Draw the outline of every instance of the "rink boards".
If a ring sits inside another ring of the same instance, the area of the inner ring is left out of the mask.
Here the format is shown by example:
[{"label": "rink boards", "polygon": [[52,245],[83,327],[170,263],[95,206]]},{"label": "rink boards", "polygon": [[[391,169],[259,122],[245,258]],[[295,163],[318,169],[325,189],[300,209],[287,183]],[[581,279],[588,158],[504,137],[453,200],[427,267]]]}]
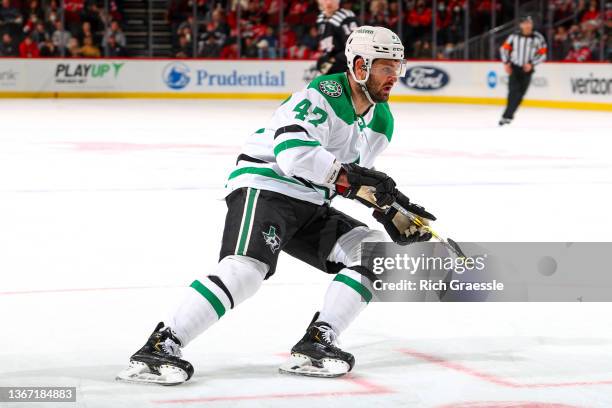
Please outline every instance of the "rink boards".
[{"label": "rink boards", "polygon": [[[308,83],[315,74],[313,61],[210,60],[142,59],[21,59],[1,58],[0,63],[0,98],[40,97],[44,98],[174,98],[239,99],[281,99]],[[465,62],[409,61],[406,77],[400,79],[393,92],[392,100],[402,102],[505,104],[508,76],[499,62]],[[537,67],[525,102],[526,106],[612,111],[612,63],[546,63]]]}]

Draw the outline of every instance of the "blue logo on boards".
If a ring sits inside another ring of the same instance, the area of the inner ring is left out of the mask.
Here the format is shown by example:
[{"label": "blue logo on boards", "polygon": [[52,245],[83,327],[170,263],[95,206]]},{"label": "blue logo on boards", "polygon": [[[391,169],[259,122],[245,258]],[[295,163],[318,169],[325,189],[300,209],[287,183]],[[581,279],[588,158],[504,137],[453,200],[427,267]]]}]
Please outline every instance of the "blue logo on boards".
[{"label": "blue logo on boards", "polygon": [[162,77],[165,83],[168,87],[172,89],[179,90],[185,88],[189,84],[190,80],[189,74],[190,70],[185,64],[179,62],[175,62],[170,64],[166,66],[163,72]]},{"label": "blue logo on boards", "polygon": [[496,72],[494,71],[490,71],[487,75],[487,83],[490,89],[491,87],[492,89],[496,87],[498,82],[498,78]]}]

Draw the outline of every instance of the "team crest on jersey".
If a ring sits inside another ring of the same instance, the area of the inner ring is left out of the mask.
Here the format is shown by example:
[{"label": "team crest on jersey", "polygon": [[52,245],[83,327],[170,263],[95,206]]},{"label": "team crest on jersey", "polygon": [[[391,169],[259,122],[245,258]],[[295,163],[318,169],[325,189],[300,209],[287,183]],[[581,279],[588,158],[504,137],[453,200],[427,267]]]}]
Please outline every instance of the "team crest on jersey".
[{"label": "team crest on jersey", "polygon": [[336,98],[341,96],[342,94],[342,89],[341,85],[337,81],[329,80],[324,80],[326,81],[321,81],[319,85],[319,89],[325,94],[331,97],[332,97]]},{"label": "team crest on jersey", "polygon": [[267,246],[269,246],[273,254],[280,248],[281,240],[281,239],[276,233],[276,229],[274,226],[270,226],[268,232],[262,232],[263,237]]}]

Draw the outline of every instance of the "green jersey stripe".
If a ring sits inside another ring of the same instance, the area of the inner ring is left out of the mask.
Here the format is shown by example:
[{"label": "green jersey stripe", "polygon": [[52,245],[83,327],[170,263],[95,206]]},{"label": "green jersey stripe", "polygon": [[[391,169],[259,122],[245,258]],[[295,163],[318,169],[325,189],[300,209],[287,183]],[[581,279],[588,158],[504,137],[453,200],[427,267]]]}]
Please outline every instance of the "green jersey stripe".
[{"label": "green jersey stripe", "polygon": [[279,175],[273,170],[269,168],[257,167],[244,167],[235,170],[230,174],[229,179],[233,179],[244,174],[254,174],[276,179],[279,180],[298,185],[303,186],[303,184],[295,180],[290,179]]},{"label": "green jersey stripe", "polygon": [[211,305],[217,314],[219,319],[225,314],[226,310],[224,306],[217,296],[198,280],[195,280],[190,286],[202,295]]},{"label": "green jersey stripe", "polygon": [[248,238],[250,235],[250,229],[252,225],[252,221],[253,209],[256,198],[258,191],[257,189],[249,188],[247,191],[247,197],[245,205],[245,209],[242,220],[241,224],[241,228],[238,240],[238,246],[236,252],[237,255],[245,255],[248,244]]},{"label": "green jersey stripe", "polygon": [[[231,173],[228,179],[230,180],[238,177],[244,174],[252,174],[270,178],[301,186],[305,188],[311,189],[312,187],[305,185],[297,180],[281,176],[276,173],[273,169],[261,167],[244,167],[235,170]],[[324,198],[329,200],[330,192],[329,188],[311,183],[315,190],[320,190],[324,194]]]},{"label": "green jersey stripe", "polygon": [[372,298],[372,294],[364,285],[348,276],[341,274],[337,274],[334,280],[343,283],[347,285],[353,289],[360,294],[368,304]]},{"label": "green jersey stripe", "polygon": [[310,147],[321,146],[320,142],[316,141],[307,141],[296,139],[290,139],[280,143],[275,146],[274,151],[275,157],[281,152],[285,150],[297,147]]}]

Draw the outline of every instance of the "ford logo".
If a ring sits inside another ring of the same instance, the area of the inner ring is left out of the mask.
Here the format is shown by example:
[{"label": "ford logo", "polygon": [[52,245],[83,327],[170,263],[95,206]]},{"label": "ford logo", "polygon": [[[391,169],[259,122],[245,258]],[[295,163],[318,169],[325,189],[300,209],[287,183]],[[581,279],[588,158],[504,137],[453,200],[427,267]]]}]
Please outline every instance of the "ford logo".
[{"label": "ford logo", "polygon": [[401,78],[402,83],[408,87],[413,89],[425,91],[441,89],[448,84],[450,78],[446,72],[438,68],[429,66],[415,66],[408,69],[405,77]]}]

